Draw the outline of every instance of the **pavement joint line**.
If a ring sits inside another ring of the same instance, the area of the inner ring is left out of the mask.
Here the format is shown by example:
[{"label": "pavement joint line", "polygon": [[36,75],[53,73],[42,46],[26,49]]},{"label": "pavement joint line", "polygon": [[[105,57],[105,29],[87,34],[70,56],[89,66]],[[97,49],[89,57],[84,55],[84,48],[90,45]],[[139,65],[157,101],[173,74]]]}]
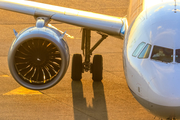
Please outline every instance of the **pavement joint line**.
[{"label": "pavement joint line", "polygon": [[[109,73],[115,76],[119,76],[115,74],[114,75],[114,71],[111,71],[104,69],[104,71]],[[122,73],[124,72],[117,71],[116,74],[118,72]]]}]

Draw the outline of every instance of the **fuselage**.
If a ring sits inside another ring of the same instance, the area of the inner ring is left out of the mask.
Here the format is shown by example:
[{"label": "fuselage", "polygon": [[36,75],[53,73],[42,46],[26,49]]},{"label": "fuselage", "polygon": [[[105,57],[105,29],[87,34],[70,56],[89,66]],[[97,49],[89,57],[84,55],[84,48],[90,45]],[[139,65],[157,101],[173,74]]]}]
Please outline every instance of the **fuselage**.
[{"label": "fuselage", "polygon": [[[139,103],[155,115],[164,118],[180,118],[180,55],[180,21],[180,3],[173,0],[165,0],[162,3],[162,0],[146,0],[140,2],[139,0],[131,0],[130,3],[128,18],[129,30],[126,32],[124,44],[124,70],[127,82],[130,89],[132,93]],[[149,5],[150,1],[153,2]]]}]

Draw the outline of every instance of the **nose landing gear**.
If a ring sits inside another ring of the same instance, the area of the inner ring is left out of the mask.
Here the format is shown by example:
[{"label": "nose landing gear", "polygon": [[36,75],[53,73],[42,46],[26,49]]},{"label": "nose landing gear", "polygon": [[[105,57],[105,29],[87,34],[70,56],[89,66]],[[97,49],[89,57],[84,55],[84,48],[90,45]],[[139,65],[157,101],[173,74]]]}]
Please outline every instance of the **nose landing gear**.
[{"label": "nose landing gear", "polygon": [[93,59],[93,63],[91,67],[92,72],[91,70],[92,74],[92,79],[95,81],[101,81],[103,78],[103,60],[102,55],[95,55]]},{"label": "nose landing gear", "polygon": [[82,76],[83,69],[82,58],[81,54],[74,54],[72,60],[73,58],[72,63],[72,68],[71,73],[72,71],[71,76],[72,80],[77,81],[81,80]]},{"label": "nose landing gear", "polygon": [[101,42],[107,38],[108,36],[103,34],[99,34],[103,37],[90,49],[90,43],[91,43],[90,39],[91,31],[88,29],[83,29],[82,38],[82,45],[81,49],[83,52],[84,63],[83,61],[82,63],[82,55],[80,54],[74,54],[72,60],[72,71],[71,76],[72,80],[79,81],[82,79],[82,73],[90,71],[91,74],[92,72],[92,79],[95,81],[101,81],[103,78],[103,60],[102,55],[94,55],[93,59],[93,63],[90,62],[90,58],[92,54],[93,51],[99,46]]}]

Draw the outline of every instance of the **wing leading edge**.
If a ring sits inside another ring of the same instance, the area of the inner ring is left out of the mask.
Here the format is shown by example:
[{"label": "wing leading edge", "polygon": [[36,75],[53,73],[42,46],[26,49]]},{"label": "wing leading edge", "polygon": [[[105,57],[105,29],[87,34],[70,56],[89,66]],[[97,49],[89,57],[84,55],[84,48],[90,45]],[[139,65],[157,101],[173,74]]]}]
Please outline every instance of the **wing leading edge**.
[{"label": "wing leading edge", "polygon": [[73,9],[62,7],[52,5],[41,3],[31,1],[21,0],[0,0],[0,9],[3,9],[17,12],[34,16],[43,17],[49,17],[50,19],[66,23],[82,27],[88,28],[92,30],[99,31],[106,33],[110,35],[117,36],[123,36],[125,30],[126,18],[123,18],[110,16],[83,11]]}]

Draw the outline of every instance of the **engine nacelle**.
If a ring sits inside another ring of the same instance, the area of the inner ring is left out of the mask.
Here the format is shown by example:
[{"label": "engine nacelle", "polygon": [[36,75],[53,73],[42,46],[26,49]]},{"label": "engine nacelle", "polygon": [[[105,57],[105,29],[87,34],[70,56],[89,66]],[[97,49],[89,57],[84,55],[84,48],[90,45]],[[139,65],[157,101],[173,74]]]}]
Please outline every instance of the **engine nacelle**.
[{"label": "engine nacelle", "polygon": [[63,39],[63,35],[56,30],[52,28],[46,27],[29,27],[31,28],[26,29],[17,35],[16,38],[10,48],[8,56],[8,63],[10,71],[15,80],[20,84],[25,87],[31,89],[38,90],[50,88],[56,84],[62,79],[66,72],[69,64],[69,49],[65,40]]}]

